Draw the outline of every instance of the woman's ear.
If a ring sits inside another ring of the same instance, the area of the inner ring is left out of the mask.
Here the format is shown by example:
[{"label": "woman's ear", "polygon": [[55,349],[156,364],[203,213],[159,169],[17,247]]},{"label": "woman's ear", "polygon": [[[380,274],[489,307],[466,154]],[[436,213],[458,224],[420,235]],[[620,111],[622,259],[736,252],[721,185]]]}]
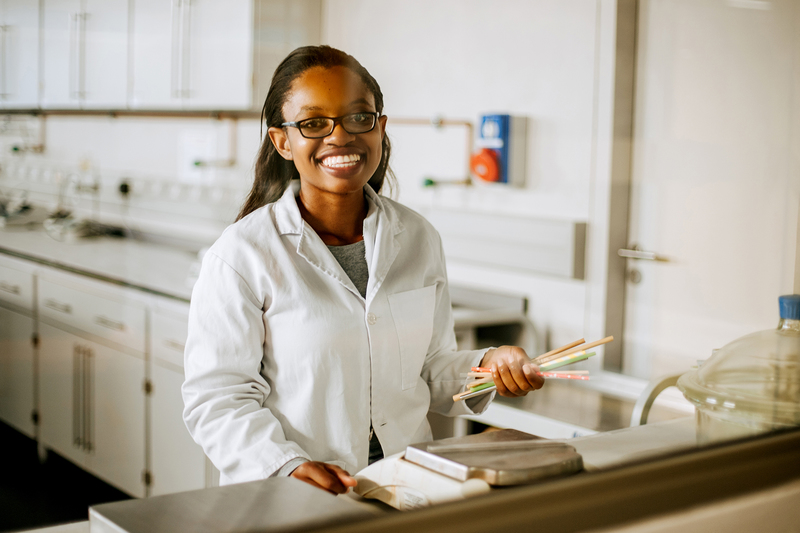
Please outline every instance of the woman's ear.
[{"label": "woman's ear", "polygon": [[293,160],[290,143],[286,132],[283,128],[273,127],[268,128],[268,136],[278,152],[285,160]]},{"label": "woman's ear", "polygon": [[381,135],[382,139],[385,136],[386,132],[387,117],[385,115],[381,115],[378,119],[379,124],[380,124],[381,131]]}]

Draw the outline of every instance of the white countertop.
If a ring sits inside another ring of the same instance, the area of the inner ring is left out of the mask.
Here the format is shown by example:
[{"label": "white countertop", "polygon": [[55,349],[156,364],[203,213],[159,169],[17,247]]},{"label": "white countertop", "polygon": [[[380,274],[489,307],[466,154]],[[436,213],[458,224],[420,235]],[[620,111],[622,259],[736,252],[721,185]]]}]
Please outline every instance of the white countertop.
[{"label": "white countertop", "polygon": [[122,238],[84,238],[73,243],[56,241],[40,229],[32,230],[17,228],[0,230],[0,253],[26,259],[122,285],[189,302],[193,280],[189,278],[194,264],[198,261],[196,252],[180,249],[180,247]]}]

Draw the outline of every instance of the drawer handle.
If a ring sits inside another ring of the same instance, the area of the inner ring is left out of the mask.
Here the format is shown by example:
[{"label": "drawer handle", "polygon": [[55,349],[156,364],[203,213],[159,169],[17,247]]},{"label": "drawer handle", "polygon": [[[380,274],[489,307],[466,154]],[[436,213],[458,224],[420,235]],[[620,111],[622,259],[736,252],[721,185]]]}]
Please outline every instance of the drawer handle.
[{"label": "drawer handle", "polygon": [[118,331],[125,331],[125,324],[120,322],[115,321],[102,316],[97,316],[93,319],[95,323],[101,326]]},{"label": "drawer handle", "polygon": [[19,285],[11,285],[4,282],[0,282],[0,290],[16,295],[20,295],[21,290]]},{"label": "drawer handle", "polygon": [[183,354],[185,349],[185,344],[172,340],[168,339],[164,340],[163,344],[167,347],[171,349],[179,352]]},{"label": "drawer handle", "polygon": [[66,314],[72,314],[72,309],[69,304],[61,303],[53,299],[47,299],[45,302],[45,307],[49,308],[58,312]]}]

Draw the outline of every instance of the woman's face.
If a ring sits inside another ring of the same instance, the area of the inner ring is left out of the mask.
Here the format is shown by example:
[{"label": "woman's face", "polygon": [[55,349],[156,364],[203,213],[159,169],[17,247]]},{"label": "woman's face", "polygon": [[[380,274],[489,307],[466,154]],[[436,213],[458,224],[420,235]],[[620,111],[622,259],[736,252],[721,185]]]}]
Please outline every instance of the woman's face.
[{"label": "woman's face", "polygon": [[[281,155],[285,158],[293,161],[300,175],[302,188],[307,191],[311,188],[330,193],[345,194],[360,191],[373,175],[381,159],[386,117],[380,117],[374,129],[370,132],[355,134],[346,132],[340,122],[336,124],[332,133],[324,138],[309,139],[302,136],[297,127],[269,128],[269,136]],[[346,67],[313,67],[294,80],[291,91],[283,107],[283,116],[287,122],[297,122],[308,118],[323,117],[335,118],[354,113],[376,111],[374,97],[356,74]]]}]

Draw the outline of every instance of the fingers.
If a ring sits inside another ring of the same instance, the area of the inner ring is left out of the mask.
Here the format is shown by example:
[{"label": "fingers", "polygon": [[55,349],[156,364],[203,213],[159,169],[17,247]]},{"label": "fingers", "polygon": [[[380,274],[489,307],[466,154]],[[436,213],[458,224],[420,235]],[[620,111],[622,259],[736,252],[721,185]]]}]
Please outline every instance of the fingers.
[{"label": "fingers", "polygon": [[524,396],[531,391],[541,388],[544,383],[544,378],[538,374],[538,366],[532,364],[523,349],[515,347],[500,347],[493,356],[491,364],[493,380],[500,395],[508,397]]},{"label": "fingers", "polygon": [[523,371],[525,374],[526,378],[533,388],[533,390],[538,390],[543,386],[545,382],[545,378],[539,374],[540,370],[538,366],[532,363],[523,365]]},{"label": "fingers", "polygon": [[349,473],[336,465],[326,463],[322,463],[325,468],[331,473],[336,476],[339,480],[345,487],[350,488],[357,486],[357,482],[356,479],[349,475]]},{"label": "fingers", "polygon": [[[303,463],[292,472],[291,476],[334,494],[342,494],[347,492],[351,486],[355,486],[355,479],[351,478],[345,471],[338,467],[320,462],[315,461]],[[347,481],[347,486],[340,477],[350,478],[353,482]],[[335,468],[338,472],[331,469]]]}]

